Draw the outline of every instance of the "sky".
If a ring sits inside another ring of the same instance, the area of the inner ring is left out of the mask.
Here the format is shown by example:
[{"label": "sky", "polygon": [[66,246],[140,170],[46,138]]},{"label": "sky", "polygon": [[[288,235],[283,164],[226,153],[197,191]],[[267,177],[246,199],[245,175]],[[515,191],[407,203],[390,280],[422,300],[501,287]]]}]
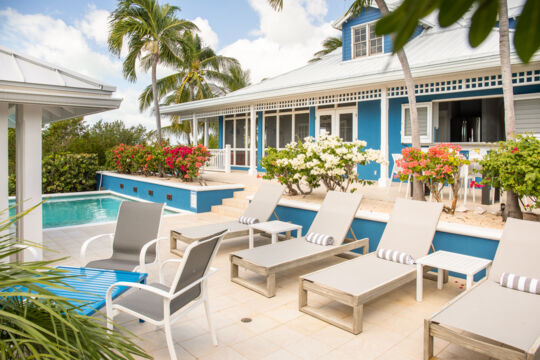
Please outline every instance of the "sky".
[{"label": "sky", "polygon": [[[140,113],[138,109],[138,97],[142,90],[151,83],[149,74],[140,71],[136,83],[130,83],[122,77],[122,58],[110,54],[107,47],[108,27],[108,15],[116,7],[117,0],[0,0],[0,45],[89,76],[117,87],[116,97],[124,98],[120,109],[86,117],[88,122],[121,120],[128,126],[141,124],[150,129],[155,128],[155,121],[149,111]],[[267,4],[267,0],[168,0],[181,8],[180,17],[194,22],[200,28],[200,37],[220,54],[237,58],[244,68],[250,69],[253,84],[264,78],[272,77],[304,65],[320,47],[326,37],[339,35],[338,31],[332,28],[331,23],[347,11],[349,0],[285,0],[285,6],[282,12],[276,12]],[[171,69],[159,67],[158,77],[169,74]],[[169,120],[163,118],[163,124],[167,125]]]}]

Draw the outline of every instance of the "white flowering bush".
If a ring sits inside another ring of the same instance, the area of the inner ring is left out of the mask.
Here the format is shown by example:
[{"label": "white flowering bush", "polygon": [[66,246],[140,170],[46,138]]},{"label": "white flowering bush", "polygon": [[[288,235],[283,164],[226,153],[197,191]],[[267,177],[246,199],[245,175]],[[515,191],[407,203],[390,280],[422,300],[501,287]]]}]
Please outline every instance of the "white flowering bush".
[{"label": "white flowering bush", "polygon": [[261,160],[261,165],[267,170],[264,178],[269,179],[276,178],[281,183],[287,186],[290,195],[307,194],[322,183],[329,190],[338,190],[346,192],[352,183],[371,184],[369,180],[359,179],[355,171],[358,165],[365,165],[371,162],[384,163],[384,159],[380,151],[366,148],[366,142],[359,140],[351,142],[345,142],[337,136],[322,134],[319,140],[307,136],[303,142],[293,142],[287,145],[284,150],[268,149],[267,156]]}]

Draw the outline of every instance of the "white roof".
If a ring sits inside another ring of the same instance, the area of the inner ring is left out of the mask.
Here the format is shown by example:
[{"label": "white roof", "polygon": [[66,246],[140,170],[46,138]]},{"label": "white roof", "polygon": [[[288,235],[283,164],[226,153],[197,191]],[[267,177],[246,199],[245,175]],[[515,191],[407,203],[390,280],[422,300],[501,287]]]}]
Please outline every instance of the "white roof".
[{"label": "white roof", "polygon": [[112,97],[116,87],[112,86],[70,70],[51,64],[0,46],[0,102],[7,102],[11,104],[25,103],[30,104],[43,104],[43,119],[44,123],[78,116],[82,116],[118,108],[122,100]]},{"label": "white roof", "polygon": [[[199,112],[213,111],[223,107],[253,104],[259,101],[289,96],[357,87],[376,87],[382,84],[402,81],[403,77],[401,66],[397,57],[390,53],[344,61],[340,48],[320,60],[300,68],[236,91],[221,97],[161,107],[162,114],[171,114],[188,115]],[[468,28],[460,25],[445,29],[435,28],[428,29],[407,44],[405,49],[413,74],[416,78],[442,75],[467,71],[483,70],[500,66],[498,47],[498,30],[494,29],[488,38],[478,48],[472,48],[468,41]],[[520,63],[519,58],[512,52],[512,63]],[[537,52],[530,62],[540,61],[540,53]]]}]

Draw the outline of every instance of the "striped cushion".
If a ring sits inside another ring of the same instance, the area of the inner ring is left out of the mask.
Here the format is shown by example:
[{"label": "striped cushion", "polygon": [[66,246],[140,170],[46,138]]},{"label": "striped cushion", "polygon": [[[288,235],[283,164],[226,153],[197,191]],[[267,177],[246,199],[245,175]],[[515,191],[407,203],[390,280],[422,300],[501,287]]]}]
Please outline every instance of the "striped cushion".
[{"label": "striped cushion", "polygon": [[259,219],[251,217],[245,216],[240,216],[238,220],[238,222],[243,224],[250,225],[257,223],[259,223]]},{"label": "striped cushion", "polygon": [[501,286],[521,291],[528,292],[534,294],[540,294],[540,280],[534,278],[503,272],[499,282]]},{"label": "striped cushion", "polygon": [[305,236],[306,241],[316,244],[324,246],[332,245],[334,240],[332,236],[324,234],[310,232]]},{"label": "striped cushion", "polygon": [[411,265],[415,263],[415,259],[410,255],[404,252],[400,252],[396,250],[386,249],[382,249],[382,248],[377,251],[377,257],[387,260],[400,263],[405,264]]}]

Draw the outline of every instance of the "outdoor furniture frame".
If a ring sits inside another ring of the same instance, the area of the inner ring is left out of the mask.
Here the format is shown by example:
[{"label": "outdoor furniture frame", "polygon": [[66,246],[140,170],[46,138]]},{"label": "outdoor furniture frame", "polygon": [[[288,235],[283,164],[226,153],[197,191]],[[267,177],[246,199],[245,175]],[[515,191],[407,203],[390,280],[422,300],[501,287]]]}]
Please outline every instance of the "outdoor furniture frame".
[{"label": "outdoor furniture frame", "polygon": [[[160,241],[167,238],[159,237],[159,233],[165,204],[149,202],[123,201],[120,206],[116,223],[115,232],[111,234],[102,234],[92,237],[85,241],[81,247],[80,253],[81,261],[85,267],[103,269],[146,272],[146,266],[155,263],[159,263],[159,255]],[[87,249],[90,245],[100,238],[107,238],[112,241],[113,253],[111,258],[92,261],[86,264]]]},{"label": "outdoor furniture frame", "polygon": [[[403,285],[416,279],[417,273],[416,266],[398,263],[378,258],[374,252],[365,256],[338,264],[312,273],[301,276],[299,283],[299,310],[314,317],[354,334],[362,333],[363,308],[364,304]],[[392,213],[377,248],[381,248],[401,251],[410,254],[414,259],[427,254],[431,245],[442,210],[442,204],[410,200],[397,199]],[[319,309],[308,305],[308,291],[351,307],[353,311],[352,324],[334,316],[325,313]]]},{"label": "outdoor furniture frame", "polygon": [[[239,223],[238,221],[231,221],[229,222],[207,224],[193,227],[172,229],[170,235],[170,252],[181,257],[184,256],[184,251],[178,248],[178,241],[189,244],[216,232],[224,230],[228,230],[224,239],[235,238],[249,235],[249,225]],[[268,182],[264,182],[259,188],[243,215],[256,218],[261,222],[265,222],[269,220],[272,215],[279,221],[275,209],[283,193],[284,189],[283,185]]]},{"label": "outdoor furniture frame", "polygon": [[[350,251],[361,248],[366,255],[370,241],[366,238],[358,240],[352,230],[351,225],[362,198],[362,195],[330,191],[327,195],[308,232],[324,233],[333,237],[336,245],[324,246],[309,243],[303,238],[290,240],[235,252],[230,255],[231,269],[231,281],[250,289],[267,297],[275,297],[276,289],[276,274],[330,257],[348,253],[357,256]],[[239,277],[239,266],[265,277],[265,286],[261,286]],[[353,239],[346,239],[346,235],[350,232]]]},{"label": "outdoor furniture frame", "polygon": [[[171,360],[177,358],[172,335],[171,324],[192,310],[199,305],[204,305],[213,344],[217,346],[218,342],[213,324],[209,305],[207,285],[208,277],[217,271],[211,265],[226,232],[226,230],[190,244],[186,250],[185,255],[182,259],[168,259],[160,265],[160,283],[142,284],[119,282],[109,287],[106,298],[107,318],[107,326],[112,331],[114,316],[120,311],[126,313],[155,325],[164,327],[167,344]],[[170,287],[165,284],[163,270],[164,266],[169,263],[180,263]],[[128,293],[113,303],[112,295],[115,289],[120,286],[124,286],[137,289],[136,291]]]},{"label": "outdoor furniture frame", "polygon": [[507,272],[540,279],[540,265],[538,258],[540,247],[536,234],[540,234],[540,223],[508,218],[488,278],[478,283],[470,290],[455,298],[442,309],[424,322],[424,360],[432,359],[434,352],[434,336],[441,339],[497,359],[513,359],[531,360],[540,359],[540,296],[500,286],[498,282],[502,273]]}]

